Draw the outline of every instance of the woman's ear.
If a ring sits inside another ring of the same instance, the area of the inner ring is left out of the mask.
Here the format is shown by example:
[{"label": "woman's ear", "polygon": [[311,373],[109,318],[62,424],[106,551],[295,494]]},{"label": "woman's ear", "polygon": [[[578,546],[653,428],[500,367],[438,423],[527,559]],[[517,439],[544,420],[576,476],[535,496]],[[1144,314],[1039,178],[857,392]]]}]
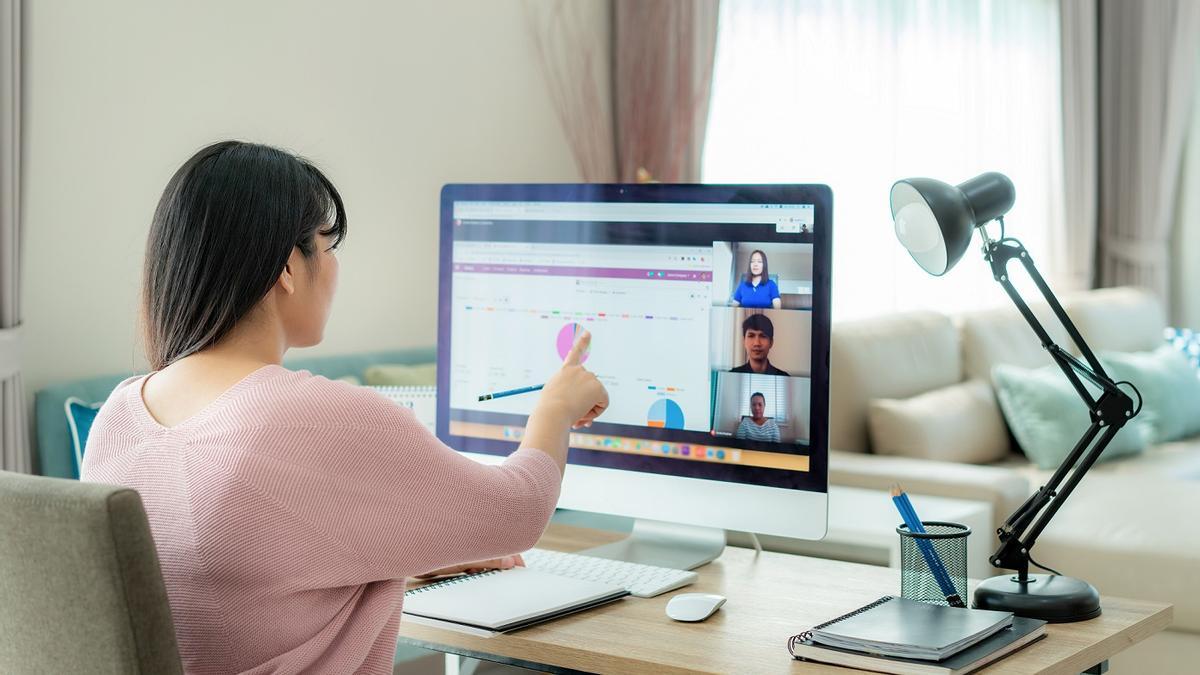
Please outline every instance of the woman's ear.
[{"label": "woman's ear", "polygon": [[277,282],[277,286],[283,290],[286,294],[290,295],[294,293],[296,289],[295,282],[295,274],[298,268],[298,252],[294,249],[284,267]]}]

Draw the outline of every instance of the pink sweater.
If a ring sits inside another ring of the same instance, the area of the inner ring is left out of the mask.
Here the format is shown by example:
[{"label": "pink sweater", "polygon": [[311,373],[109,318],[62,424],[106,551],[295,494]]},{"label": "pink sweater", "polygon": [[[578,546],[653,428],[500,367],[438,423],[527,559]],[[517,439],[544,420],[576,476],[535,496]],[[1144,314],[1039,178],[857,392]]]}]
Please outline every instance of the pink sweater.
[{"label": "pink sweater", "polygon": [[556,505],[561,477],[555,461],[537,449],[518,450],[499,466],[484,466],[444,446],[411,414],[371,390],[269,365],[249,375],[193,417],[169,429],[155,422],[141,400],[142,377],[121,383],[102,407],[89,436],[82,471],[83,480],[130,486],[142,496],[158,551],[184,665],[188,673],[391,673],[405,578],[447,565],[502,556],[529,549],[539,539]]}]

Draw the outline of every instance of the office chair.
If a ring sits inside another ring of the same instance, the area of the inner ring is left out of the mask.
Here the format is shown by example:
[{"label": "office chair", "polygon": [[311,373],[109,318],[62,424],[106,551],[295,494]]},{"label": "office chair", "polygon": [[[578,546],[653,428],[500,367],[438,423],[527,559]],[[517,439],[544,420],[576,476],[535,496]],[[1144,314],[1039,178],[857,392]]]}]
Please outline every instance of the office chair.
[{"label": "office chair", "polygon": [[0,673],[182,673],[170,609],[149,525],[138,493],[126,488],[0,471]]}]

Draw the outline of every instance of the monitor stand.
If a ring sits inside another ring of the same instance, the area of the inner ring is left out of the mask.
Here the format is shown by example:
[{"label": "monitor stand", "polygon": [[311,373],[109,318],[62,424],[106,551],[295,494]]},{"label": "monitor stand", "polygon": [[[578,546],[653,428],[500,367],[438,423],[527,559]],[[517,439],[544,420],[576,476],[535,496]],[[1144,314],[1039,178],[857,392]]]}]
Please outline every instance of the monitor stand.
[{"label": "monitor stand", "polygon": [[657,521],[639,518],[634,520],[633,530],[627,538],[615,542],[579,552],[584,555],[677,569],[693,569],[716,559],[726,546],[726,535],[723,529]]}]

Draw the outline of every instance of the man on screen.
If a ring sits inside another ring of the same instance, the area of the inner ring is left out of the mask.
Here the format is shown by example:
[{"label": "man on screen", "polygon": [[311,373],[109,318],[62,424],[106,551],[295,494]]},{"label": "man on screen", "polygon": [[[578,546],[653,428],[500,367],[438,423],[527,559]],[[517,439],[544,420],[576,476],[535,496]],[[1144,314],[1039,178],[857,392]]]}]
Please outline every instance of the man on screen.
[{"label": "man on screen", "polygon": [[748,359],[747,363],[741,366],[733,368],[731,372],[788,376],[788,373],[770,364],[768,357],[773,343],[774,330],[773,324],[768,317],[762,314],[752,314],[744,320],[742,326],[743,340]]}]

